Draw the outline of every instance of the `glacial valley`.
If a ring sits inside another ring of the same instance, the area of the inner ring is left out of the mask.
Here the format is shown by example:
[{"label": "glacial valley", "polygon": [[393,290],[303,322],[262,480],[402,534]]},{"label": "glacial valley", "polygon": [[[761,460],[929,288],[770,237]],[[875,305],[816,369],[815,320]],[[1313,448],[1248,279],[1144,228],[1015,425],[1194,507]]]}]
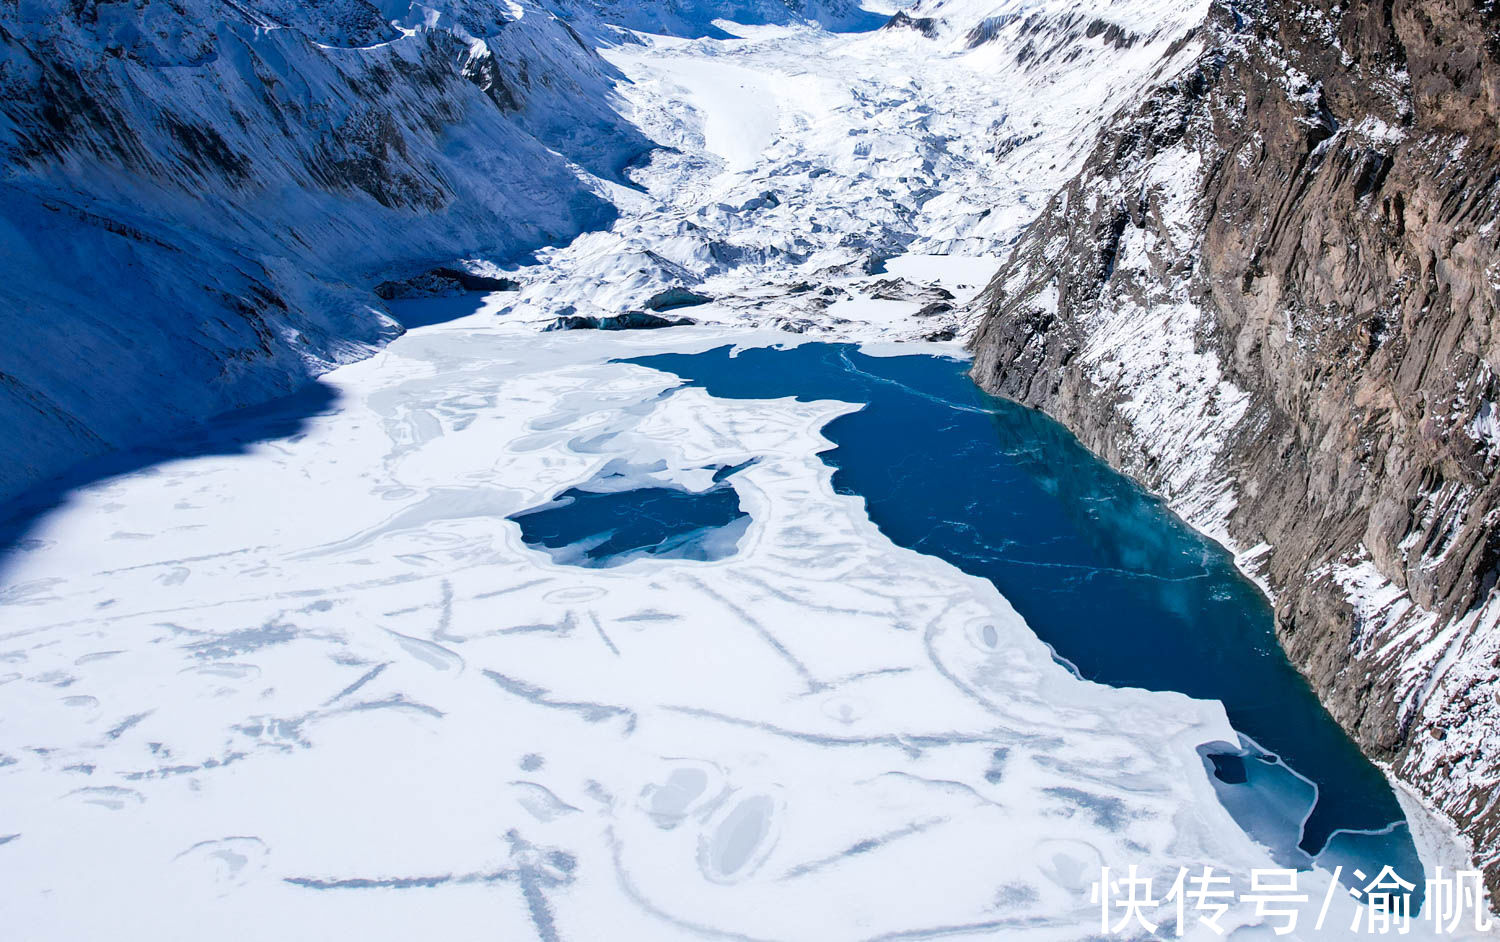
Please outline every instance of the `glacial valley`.
[{"label": "glacial valley", "polygon": [[[1369,102],[1309,80],[1273,107],[1274,11],[1209,0],[740,0],[142,1],[0,5],[0,245],[5,518],[0,524],[0,910],[23,938],[862,939],[1097,937],[1100,868],[1141,867],[1165,890],[1180,868],[1214,867],[1244,889],[1254,869],[1294,867],[1328,925],[1292,937],[1344,938],[1364,912],[1350,871],[1496,870],[1495,459],[1494,322],[1476,313],[1433,340],[1409,310],[1420,378],[1367,334],[1366,361],[1308,359],[1333,330],[1297,320],[1360,280],[1285,246],[1281,215],[1259,250],[1241,239],[1302,137],[1271,132],[1284,107],[1352,113]],[[1373,241],[1379,186],[1403,180],[1395,132],[1330,118],[1317,160],[1356,162],[1318,211]],[[1337,386],[1389,449],[1395,479],[1285,457],[1337,424],[1309,390]],[[1444,281],[1427,299],[1469,312],[1449,288],[1490,256],[1472,208],[1432,210],[1457,262],[1410,261]],[[1406,388],[1433,402],[1458,381],[1445,430],[1379,412]],[[1265,915],[1238,908],[1222,920],[1235,939],[1273,937]],[[1254,99],[1268,150],[1259,152],[1224,115]],[[1386,35],[1308,0],[1331,35]],[[1295,299],[1271,331],[1260,277]],[[1415,278],[1392,247],[1391,292]]]}]

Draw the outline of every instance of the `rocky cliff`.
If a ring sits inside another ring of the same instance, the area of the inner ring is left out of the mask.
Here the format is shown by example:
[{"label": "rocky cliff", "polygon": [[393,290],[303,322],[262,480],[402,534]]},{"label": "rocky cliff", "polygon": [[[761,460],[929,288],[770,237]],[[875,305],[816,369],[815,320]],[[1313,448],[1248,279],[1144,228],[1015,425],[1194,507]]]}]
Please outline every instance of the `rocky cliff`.
[{"label": "rocky cliff", "polygon": [[1494,888],[1500,885],[1500,495],[1500,317],[1500,13],[1494,3],[1456,0],[1342,4],[1324,0],[1218,0],[1192,41],[1203,45],[1192,65],[1117,116],[1081,170],[1019,241],[982,298],[973,372],[986,388],[1038,407],[1066,422],[1089,446],[1163,495],[1191,522],[1225,541],[1274,597],[1279,637],[1333,714],[1365,748],[1460,826]]}]

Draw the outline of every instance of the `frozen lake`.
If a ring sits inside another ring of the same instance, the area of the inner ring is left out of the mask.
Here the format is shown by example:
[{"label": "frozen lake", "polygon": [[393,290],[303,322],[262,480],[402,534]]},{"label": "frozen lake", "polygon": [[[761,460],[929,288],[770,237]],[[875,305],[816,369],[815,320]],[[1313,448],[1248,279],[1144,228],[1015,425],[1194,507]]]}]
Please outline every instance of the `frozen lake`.
[{"label": "frozen lake", "polygon": [[[478,316],[413,331],[373,359],[335,371],[313,394],[237,420],[76,489],[31,524],[0,572],[0,851],[9,920],[23,938],[148,937],[260,938],[855,939],[983,935],[1076,938],[1099,924],[1088,890],[1103,864],[1161,876],[1213,864],[1240,879],[1346,828],[1376,829],[1401,817],[1383,780],[1340,736],[1275,650],[1266,612],[1226,559],[1039,417],[980,396],[955,361],[932,355],[874,356],[822,343],[772,351],[785,334],[687,329],[621,335],[537,334]],[[1311,796],[1259,758],[1230,756],[1238,729],[1323,788],[1306,835],[1294,818]],[[1400,858],[1401,828],[1381,846],[1344,849]],[[1302,886],[1317,898],[1328,877],[1313,870]],[[948,354],[952,348],[905,345],[898,353]]]},{"label": "frozen lake", "polygon": [[[852,345],[809,343],[790,350],[721,348],[700,354],[650,357],[634,361],[670,371],[720,397],[824,399],[863,403],[865,408],[832,421],[823,432],[838,448],[825,454],[837,492],[864,497],[871,518],[889,539],[991,581],[1041,638],[1080,676],[1111,685],[1175,691],[1222,702],[1235,729],[1259,746],[1205,751],[1220,780],[1243,777],[1240,752],[1258,755],[1265,795],[1227,794],[1237,810],[1256,813],[1249,821],[1257,836],[1278,847],[1287,866],[1304,866],[1339,833],[1335,847],[1361,846],[1420,885],[1422,872],[1391,786],[1325,711],[1275,641],[1270,607],[1225,551],[1181,522],[1162,504],[1084,449],[1066,429],[1034,410],[986,395],[967,378],[967,362],[935,355],[867,357]],[[1369,837],[1353,840],[1345,832],[1388,831],[1375,853]]]}]

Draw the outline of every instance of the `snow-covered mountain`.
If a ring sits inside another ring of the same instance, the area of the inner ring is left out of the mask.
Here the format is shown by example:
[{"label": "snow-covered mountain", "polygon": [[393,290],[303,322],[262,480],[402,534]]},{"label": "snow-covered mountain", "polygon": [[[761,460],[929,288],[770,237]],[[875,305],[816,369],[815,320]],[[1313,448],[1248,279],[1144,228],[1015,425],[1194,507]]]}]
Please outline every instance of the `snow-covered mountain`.
[{"label": "snow-covered mountain", "polygon": [[287,393],[330,366],[366,355],[399,331],[369,290],[378,281],[465,256],[504,259],[608,222],[615,212],[590,175],[610,178],[649,143],[610,106],[616,74],[567,24],[534,3],[455,3],[380,9],[357,0],[325,4],[150,1],[138,4],[45,2],[10,5],[0,15],[0,242],[1,417],[8,444],[0,495],[8,495],[89,455],[157,436],[210,414]]}]

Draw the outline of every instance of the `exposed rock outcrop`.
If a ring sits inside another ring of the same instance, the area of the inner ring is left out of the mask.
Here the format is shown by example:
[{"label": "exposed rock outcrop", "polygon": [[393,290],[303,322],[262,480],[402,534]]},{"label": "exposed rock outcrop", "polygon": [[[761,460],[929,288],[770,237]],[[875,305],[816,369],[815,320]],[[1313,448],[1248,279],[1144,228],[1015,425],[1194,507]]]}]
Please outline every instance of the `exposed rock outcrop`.
[{"label": "exposed rock outcrop", "polygon": [[696,321],[683,317],[674,318],[643,311],[632,311],[615,315],[601,316],[569,314],[560,316],[543,331],[592,330],[618,331],[623,330],[644,330],[693,325]]},{"label": "exposed rock outcrop", "polygon": [[664,311],[687,307],[694,307],[711,303],[713,299],[706,295],[693,291],[681,286],[673,286],[655,294],[644,302],[643,307],[648,311]]},{"label": "exposed rock outcrop", "polygon": [[374,293],[383,300],[453,296],[460,294],[517,291],[520,283],[509,278],[445,266],[440,266],[406,279],[385,281],[375,286]]},{"label": "exposed rock outcrop", "polygon": [[1325,0],[1219,0],[1192,41],[1202,48],[1193,65],[1117,116],[1077,177],[1053,199],[986,290],[975,347],[975,376],[985,387],[1048,411],[1069,425],[1087,445],[1168,498],[1187,519],[1240,550],[1242,563],[1273,591],[1280,640],[1331,711],[1367,751],[1424,794],[1471,839],[1492,887],[1500,889],[1500,489],[1500,379],[1500,228],[1500,12],[1475,0],[1423,0],[1341,5]]},{"label": "exposed rock outcrop", "polygon": [[907,29],[915,31],[929,38],[936,38],[938,34],[938,21],[931,17],[923,17],[913,18],[903,11],[898,11],[883,25],[881,29]]}]

